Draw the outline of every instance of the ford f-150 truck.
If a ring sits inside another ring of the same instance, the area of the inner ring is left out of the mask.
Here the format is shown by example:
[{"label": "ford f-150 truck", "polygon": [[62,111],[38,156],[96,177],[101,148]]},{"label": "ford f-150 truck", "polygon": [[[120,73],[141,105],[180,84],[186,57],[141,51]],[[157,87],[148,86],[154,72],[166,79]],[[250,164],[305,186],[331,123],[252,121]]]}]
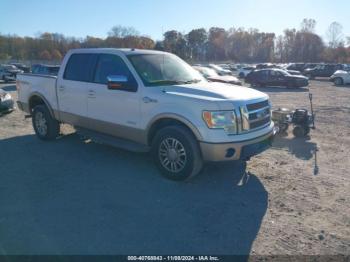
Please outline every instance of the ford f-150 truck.
[{"label": "ford f-150 truck", "polygon": [[39,139],[50,140],[57,138],[60,131],[60,123],[67,123],[74,126],[78,132],[96,141],[129,150],[141,152],[151,152],[156,164],[165,177],[175,180],[184,180],[198,173],[205,161],[223,161],[246,160],[268,148],[274,133],[274,125],[271,119],[269,96],[264,93],[248,88],[220,83],[209,83],[196,70],[175,55],[165,52],[129,49],[78,49],[69,51],[63,61],[57,77],[31,74],[20,74],[17,79],[18,103],[19,108],[31,116],[34,129]]}]

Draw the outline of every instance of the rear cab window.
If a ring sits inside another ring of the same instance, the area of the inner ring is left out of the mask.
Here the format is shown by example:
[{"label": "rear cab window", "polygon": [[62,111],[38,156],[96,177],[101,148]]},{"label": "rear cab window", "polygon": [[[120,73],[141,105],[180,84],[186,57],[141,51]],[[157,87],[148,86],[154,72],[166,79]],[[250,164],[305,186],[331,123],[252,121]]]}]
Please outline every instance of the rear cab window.
[{"label": "rear cab window", "polygon": [[98,56],[98,54],[91,54],[84,53],[80,54],[75,54],[71,55],[68,62],[67,63],[64,74],[63,78],[66,80],[78,81],[85,82],[92,82],[94,74],[95,67]]}]

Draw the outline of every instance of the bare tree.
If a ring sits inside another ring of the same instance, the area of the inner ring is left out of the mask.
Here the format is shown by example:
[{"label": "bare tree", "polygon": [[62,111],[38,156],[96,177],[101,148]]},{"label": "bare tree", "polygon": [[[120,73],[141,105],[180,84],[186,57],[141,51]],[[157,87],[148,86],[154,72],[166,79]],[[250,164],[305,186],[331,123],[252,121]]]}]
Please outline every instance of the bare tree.
[{"label": "bare tree", "polygon": [[301,32],[313,33],[315,32],[316,22],[314,19],[310,19],[304,18],[301,24]]},{"label": "bare tree", "polygon": [[140,34],[135,28],[131,27],[127,27],[119,25],[115,26],[114,26],[108,34],[109,36],[113,37],[124,38],[130,36],[139,36]]},{"label": "bare tree", "polygon": [[342,31],[343,28],[342,25],[337,22],[333,22],[329,27],[327,33],[327,38],[329,42],[329,47],[334,48],[345,45],[344,44],[344,37]]}]

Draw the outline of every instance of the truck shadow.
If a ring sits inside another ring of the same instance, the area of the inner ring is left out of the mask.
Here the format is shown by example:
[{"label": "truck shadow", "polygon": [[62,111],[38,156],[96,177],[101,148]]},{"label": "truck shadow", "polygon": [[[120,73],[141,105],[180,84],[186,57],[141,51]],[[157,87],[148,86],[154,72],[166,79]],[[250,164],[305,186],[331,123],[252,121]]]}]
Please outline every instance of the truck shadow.
[{"label": "truck shadow", "polygon": [[245,255],[249,254],[267,209],[268,195],[263,185],[255,175],[246,173],[244,164],[240,163],[208,165],[202,173],[191,181],[179,183],[168,181],[160,176],[147,155],[135,154],[105,146],[81,141],[77,135],[73,134],[52,142],[41,142],[33,135],[28,135],[0,140],[0,180],[1,231],[0,238],[0,255],[17,254],[148,254],[240,254]]}]

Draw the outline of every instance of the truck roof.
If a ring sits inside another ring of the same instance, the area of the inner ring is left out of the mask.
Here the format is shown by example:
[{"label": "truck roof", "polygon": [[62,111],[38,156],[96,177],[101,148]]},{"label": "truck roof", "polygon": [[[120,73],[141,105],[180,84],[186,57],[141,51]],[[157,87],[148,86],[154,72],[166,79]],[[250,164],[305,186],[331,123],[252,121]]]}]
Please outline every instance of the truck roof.
[{"label": "truck roof", "polygon": [[165,53],[165,52],[154,50],[139,49],[127,48],[82,48],[80,49],[73,49],[69,50],[69,52],[70,54],[75,53],[94,53],[109,52],[113,51],[118,53],[122,53],[126,55],[137,54],[160,54]]}]

